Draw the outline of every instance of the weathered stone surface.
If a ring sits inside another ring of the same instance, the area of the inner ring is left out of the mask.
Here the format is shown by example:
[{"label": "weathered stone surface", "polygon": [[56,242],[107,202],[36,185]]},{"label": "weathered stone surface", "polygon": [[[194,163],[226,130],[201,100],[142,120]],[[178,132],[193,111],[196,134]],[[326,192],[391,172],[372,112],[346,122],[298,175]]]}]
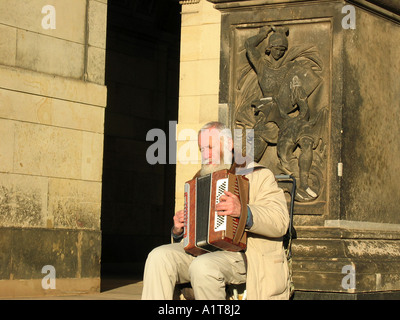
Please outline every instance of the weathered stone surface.
[{"label": "weathered stone surface", "polygon": [[104,86],[92,83],[79,81],[71,79],[34,72],[28,70],[6,67],[0,65],[0,88],[5,89],[38,95],[42,96],[70,101],[101,107],[105,107],[107,103],[107,90]]},{"label": "weathered stone surface", "polygon": [[[400,260],[400,233],[396,231],[354,230],[338,228],[311,227],[297,227],[298,239],[293,241],[293,277],[296,290],[305,291],[339,292],[354,293],[388,290],[398,290],[400,283],[400,275],[398,267]],[[346,266],[350,266],[354,271],[355,288],[347,288],[342,281],[348,273],[342,269]]]},{"label": "weathered stone surface", "polygon": [[[15,0],[5,1],[0,3],[0,23],[19,29],[28,30],[32,32],[44,34],[67,40],[73,42],[84,43],[85,35],[85,22],[86,0],[73,0],[66,2],[62,0],[54,0],[50,3],[40,0],[34,0],[27,2],[23,2]],[[47,30],[42,27],[42,19],[47,15],[41,11],[43,6],[50,4],[56,9],[56,29],[51,29]]]},{"label": "weathered stone surface", "polygon": [[[88,19],[89,33],[88,42],[90,46],[92,46],[104,49],[106,48],[106,40],[107,18],[107,4],[97,1],[89,0],[89,6]],[[105,65],[104,63],[102,67],[103,71]]]},{"label": "weathered stone surface", "polygon": [[0,171],[5,172],[11,172],[13,169],[13,165],[14,143],[14,122],[9,120],[4,119],[0,119],[0,132],[2,139],[0,139]]},{"label": "weathered stone surface", "polygon": [[36,0],[25,3],[13,0],[0,4],[0,22],[3,24],[0,29],[2,37],[0,60],[1,64],[19,67],[49,74],[78,79],[86,79],[94,83],[104,84],[106,27],[107,27],[107,2],[92,1],[78,0],[73,0],[68,2],[57,0],[50,3],[55,13],[50,17],[54,22],[54,28],[44,28],[41,21],[49,21],[49,11],[41,11],[48,4],[40,0]]},{"label": "weathered stone surface", "polygon": [[85,229],[100,230],[101,197],[101,183],[96,182],[60,179],[49,179],[48,213],[47,224],[56,228]]},{"label": "weathered stone surface", "polygon": [[47,195],[48,193],[47,178],[31,176],[0,173],[1,180],[0,187],[0,226],[5,227],[41,227],[45,226],[45,220],[47,209]]},{"label": "weathered stone surface", "polygon": [[[104,129],[104,108],[65,100],[25,93],[17,92],[9,90],[0,89],[0,116],[12,120],[16,120],[42,124],[66,128],[81,130],[99,133],[103,133]],[[7,143],[12,143],[14,139],[5,139]],[[13,129],[8,131],[13,133]]]},{"label": "weathered stone surface", "polygon": [[46,265],[53,265],[56,271],[56,279],[69,278],[98,278],[100,273],[101,235],[99,231],[90,231],[66,229],[21,228],[1,228],[2,239],[1,246],[2,265],[4,265],[7,272],[3,271],[1,280],[32,279],[41,279],[45,276],[42,272],[42,268]]},{"label": "weathered stone surface", "polygon": [[84,53],[85,55],[84,45],[55,38],[23,30],[18,30],[17,35],[17,39],[16,66],[22,68],[46,73],[56,75],[78,79],[82,77],[84,72]]},{"label": "weathered stone surface", "polygon": [[16,38],[17,30],[14,28],[4,25],[0,25],[0,39],[2,39],[0,43],[0,62],[5,65],[9,65],[11,66],[15,65],[16,49]]},{"label": "weathered stone surface", "polygon": [[[400,145],[399,140],[400,116],[400,105],[396,102],[400,97],[400,84],[397,80],[400,72],[400,63],[397,58],[400,54],[400,26],[390,21],[380,18],[358,8],[356,18],[356,29],[344,33],[344,83],[343,87],[345,100],[343,111],[343,181],[341,194],[343,217],[349,220],[395,223],[400,223],[400,216],[396,199],[400,199],[400,185],[395,173],[400,171]],[[376,49],[381,47],[389,48],[384,52]]]}]

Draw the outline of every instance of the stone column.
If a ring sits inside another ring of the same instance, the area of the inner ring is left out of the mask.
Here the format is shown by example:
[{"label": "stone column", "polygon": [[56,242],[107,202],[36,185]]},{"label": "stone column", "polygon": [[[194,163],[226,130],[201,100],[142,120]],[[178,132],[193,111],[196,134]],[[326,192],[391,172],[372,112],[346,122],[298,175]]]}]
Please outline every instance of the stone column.
[{"label": "stone column", "polygon": [[[218,120],[218,90],[220,55],[220,12],[212,7],[214,6],[205,0],[196,1],[181,1],[182,7],[181,50],[179,105],[179,111],[177,131],[177,152],[176,177],[176,210],[181,209],[183,205],[184,182],[190,180],[200,167],[200,157],[197,144],[197,132],[206,122]],[[192,152],[186,154],[185,150]]]}]

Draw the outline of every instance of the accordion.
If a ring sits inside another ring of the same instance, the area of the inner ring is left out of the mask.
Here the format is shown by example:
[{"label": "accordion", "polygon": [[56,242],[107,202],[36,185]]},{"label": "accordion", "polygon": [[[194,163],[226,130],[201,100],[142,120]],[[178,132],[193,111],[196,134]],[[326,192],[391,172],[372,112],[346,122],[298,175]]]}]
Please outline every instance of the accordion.
[{"label": "accordion", "polygon": [[[185,251],[195,256],[219,250],[234,251],[241,251],[246,249],[246,235],[245,228],[247,217],[247,209],[249,186],[248,179],[243,176],[234,174],[226,170],[222,170],[200,177],[191,180],[185,183],[184,192],[184,228],[183,243]],[[231,217],[217,214],[215,207],[219,202],[220,196],[224,194],[224,191],[228,191],[238,196],[241,203],[241,214],[240,218]]]}]

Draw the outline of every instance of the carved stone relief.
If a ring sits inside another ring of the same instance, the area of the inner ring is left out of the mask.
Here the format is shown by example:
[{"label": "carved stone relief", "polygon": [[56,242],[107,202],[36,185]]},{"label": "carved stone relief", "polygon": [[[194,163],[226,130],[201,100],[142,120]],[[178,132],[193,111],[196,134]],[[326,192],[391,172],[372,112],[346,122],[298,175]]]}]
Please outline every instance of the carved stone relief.
[{"label": "carved stone relief", "polygon": [[[320,22],[317,29],[315,23],[292,25],[252,25],[236,26],[234,31],[233,62],[234,66],[232,79],[234,84],[233,92],[234,104],[233,124],[236,129],[241,129],[243,136],[247,129],[254,129],[254,160],[268,166],[276,174],[291,174],[296,177],[297,183],[296,201],[307,203],[325,202],[324,187],[326,183],[327,155],[329,115],[329,99],[330,35],[328,22]],[[246,139],[242,139],[244,148]]]}]

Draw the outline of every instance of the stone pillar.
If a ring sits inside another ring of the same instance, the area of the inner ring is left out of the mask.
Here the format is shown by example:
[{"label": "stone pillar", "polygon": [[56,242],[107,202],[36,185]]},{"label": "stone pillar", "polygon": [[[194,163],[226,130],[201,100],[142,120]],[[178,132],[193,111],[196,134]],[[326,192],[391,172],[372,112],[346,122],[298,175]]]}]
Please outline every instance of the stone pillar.
[{"label": "stone pillar", "polygon": [[[65,294],[79,292],[100,291],[100,267],[101,239],[100,222],[104,113],[106,102],[106,90],[104,80],[107,0],[39,1],[22,1],[14,0],[0,2],[0,232],[0,297]],[[55,283],[50,282],[50,278],[55,278]]]},{"label": "stone pillar", "polygon": [[[213,8],[213,5],[205,0],[181,1],[182,7],[181,42],[179,105],[179,111],[177,131],[177,144],[176,185],[176,210],[183,208],[184,182],[190,180],[200,167],[201,162],[197,144],[197,132],[203,124],[218,119],[218,94],[220,51],[220,23],[221,15],[219,11]],[[193,150],[186,157],[184,150]]]},{"label": "stone pillar", "polygon": [[336,297],[350,299],[400,290],[400,223],[397,203],[400,198],[400,186],[394,175],[399,172],[400,142],[398,133],[400,128],[398,94],[400,88],[397,79],[400,69],[398,61],[400,33],[399,6],[380,1],[322,1],[267,0],[231,1],[210,0],[221,13],[221,54],[219,92],[219,104],[228,106],[231,127],[254,129],[257,160],[271,168],[275,174],[290,173],[296,177],[298,189],[296,196],[294,223],[298,238],[293,245],[293,271],[297,298]]}]

